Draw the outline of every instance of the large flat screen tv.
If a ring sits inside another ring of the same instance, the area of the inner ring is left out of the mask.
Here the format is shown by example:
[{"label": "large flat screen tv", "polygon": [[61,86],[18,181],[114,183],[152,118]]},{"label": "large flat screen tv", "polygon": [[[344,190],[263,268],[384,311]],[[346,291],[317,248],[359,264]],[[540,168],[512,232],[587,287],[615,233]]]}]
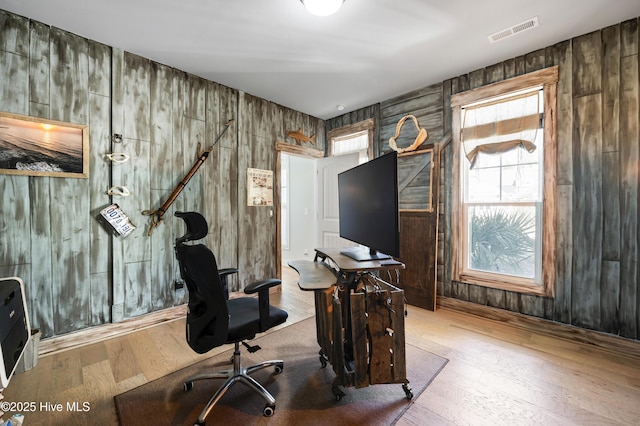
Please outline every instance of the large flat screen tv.
[{"label": "large flat screen tv", "polygon": [[346,249],[341,253],[359,261],[388,259],[399,256],[399,227],[397,153],[394,151],[348,170],[338,175],[339,214],[339,228],[341,237],[362,245],[367,248],[358,247]]}]

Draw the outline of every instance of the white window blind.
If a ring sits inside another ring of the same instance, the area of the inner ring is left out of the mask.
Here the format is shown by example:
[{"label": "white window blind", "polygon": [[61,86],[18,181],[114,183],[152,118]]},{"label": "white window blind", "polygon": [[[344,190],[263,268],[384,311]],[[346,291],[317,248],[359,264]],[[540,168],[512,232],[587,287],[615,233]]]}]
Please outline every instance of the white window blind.
[{"label": "white window blind", "polygon": [[334,156],[343,155],[355,152],[368,151],[369,142],[368,131],[364,131],[334,138],[332,140],[332,152]]},{"label": "white window blind", "polygon": [[536,150],[536,136],[541,123],[542,88],[535,88],[535,90],[487,100],[473,105],[463,107],[462,131],[461,136],[463,150],[473,169],[479,154],[501,154],[518,148],[522,148],[530,153]]}]

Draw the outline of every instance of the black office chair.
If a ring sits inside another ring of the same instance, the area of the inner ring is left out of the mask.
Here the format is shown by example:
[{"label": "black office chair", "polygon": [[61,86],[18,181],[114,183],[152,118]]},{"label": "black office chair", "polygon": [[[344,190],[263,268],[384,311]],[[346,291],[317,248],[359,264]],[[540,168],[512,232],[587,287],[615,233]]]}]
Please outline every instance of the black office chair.
[{"label": "black office chair", "polygon": [[184,384],[185,391],[191,390],[194,381],[206,379],[223,378],[228,379],[212,397],[199,416],[196,425],[205,425],[205,419],[213,407],[233,384],[240,381],[261,395],[268,401],[262,413],[266,416],[273,415],[275,408],[275,399],[265,388],[249,375],[257,370],[274,365],[276,374],[282,372],[284,364],[282,360],[266,361],[254,366],[243,368],[241,363],[240,342],[252,352],[261,348],[257,346],[251,346],[243,341],[253,339],[257,333],[265,331],[286,321],[288,313],[269,304],[269,289],[282,281],[275,279],[268,279],[252,283],[244,288],[244,293],[249,294],[258,293],[258,297],[243,297],[227,300],[225,285],[228,274],[237,272],[237,269],[218,270],[214,254],[203,244],[184,244],[205,237],[208,231],[208,226],[204,217],[196,212],[175,212],[175,216],[184,220],[187,230],[183,236],[176,239],[175,249],[180,268],[180,273],[186,284],[189,295],[186,329],[186,337],[189,345],[196,353],[204,353],[215,347],[234,342],[233,368],[226,371],[205,373],[189,378]]}]

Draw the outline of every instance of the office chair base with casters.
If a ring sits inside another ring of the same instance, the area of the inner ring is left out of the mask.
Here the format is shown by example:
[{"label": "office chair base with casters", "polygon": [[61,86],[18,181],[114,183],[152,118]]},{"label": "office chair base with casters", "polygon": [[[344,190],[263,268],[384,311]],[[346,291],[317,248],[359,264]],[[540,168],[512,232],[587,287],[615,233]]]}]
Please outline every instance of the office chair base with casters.
[{"label": "office chair base with casters", "polygon": [[200,426],[205,424],[205,419],[211,410],[215,405],[233,385],[239,382],[243,383],[260,395],[264,397],[267,402],[263,411],[264,416],[270,417],[274,414],[276,403],[275,398],[258,382],[249,375],[254,372],[267,367],[274,367],[275,374],[280,374],[284,368],[284,364],[283,360],[275,360],[265,361],[243,369],[241,362],[241,354],[239,346],[239,342],[235,342],[235,350],[232,358],[233,368],[227,370],[201,374],[188,378],[184,383],[184,390],[188,391],[192,389],[195,381],[211,379],[227,379],[224,383],[213,396],[202,411],[195,425]]}]

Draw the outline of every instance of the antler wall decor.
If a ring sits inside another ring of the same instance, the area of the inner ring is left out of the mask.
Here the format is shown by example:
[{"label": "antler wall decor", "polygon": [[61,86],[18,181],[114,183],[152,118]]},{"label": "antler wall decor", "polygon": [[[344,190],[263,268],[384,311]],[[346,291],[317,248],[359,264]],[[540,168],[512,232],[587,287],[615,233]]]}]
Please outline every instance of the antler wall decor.
[{"label": "antler wall decor", "polygon": [[193,165],[168,198],[157,210],[144,210],[141,214],[151,216],[151,223],[147,235],[151,236],[153,229],[157,226],[162,223],[163,217],[166,212],[176,199],[185,187],[191,178],[208,157],[209,154],[213,149],[216,144],[234,121],[234,119],[230,119],[225,125],[225,127],[207,150],[200,151],[201,144],[198,142],[197,149],[197,159]]}]

